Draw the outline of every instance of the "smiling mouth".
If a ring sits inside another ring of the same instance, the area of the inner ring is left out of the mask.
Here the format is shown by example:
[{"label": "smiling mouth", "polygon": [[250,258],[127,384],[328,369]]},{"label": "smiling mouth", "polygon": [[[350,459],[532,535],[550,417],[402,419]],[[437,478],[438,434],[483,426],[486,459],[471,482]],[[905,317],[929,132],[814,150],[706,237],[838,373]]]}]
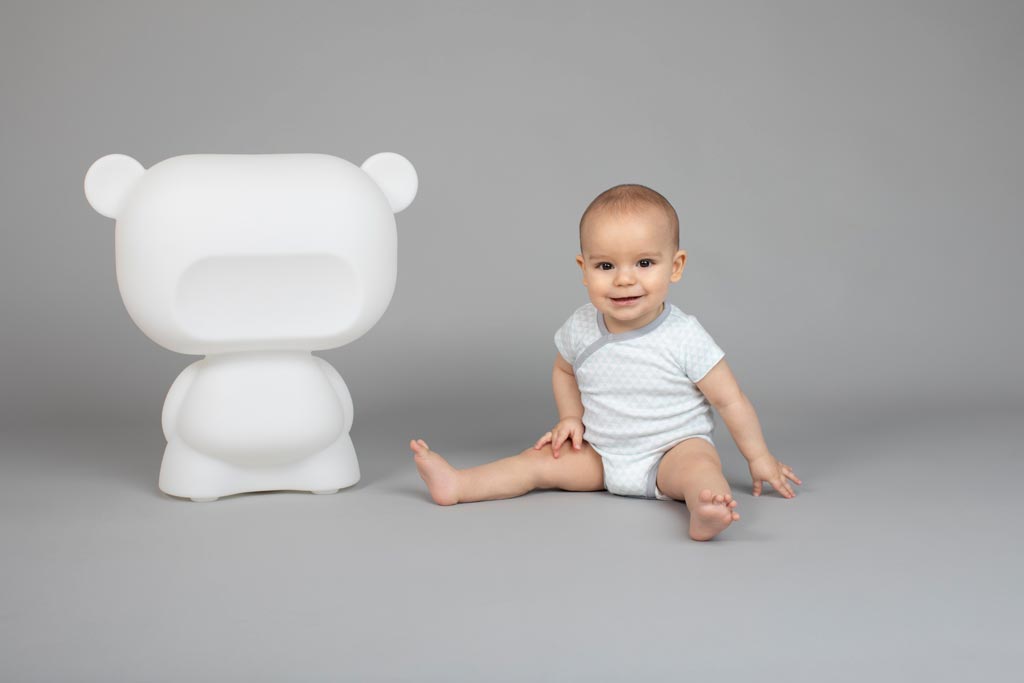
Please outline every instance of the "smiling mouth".
[{"label": "smiling mouth", "polygon": [[611,299],[614,303],[618,304],[623,305],[635,302],[641,298],[640,296],[633,296],[631,297],[612,297]]}]

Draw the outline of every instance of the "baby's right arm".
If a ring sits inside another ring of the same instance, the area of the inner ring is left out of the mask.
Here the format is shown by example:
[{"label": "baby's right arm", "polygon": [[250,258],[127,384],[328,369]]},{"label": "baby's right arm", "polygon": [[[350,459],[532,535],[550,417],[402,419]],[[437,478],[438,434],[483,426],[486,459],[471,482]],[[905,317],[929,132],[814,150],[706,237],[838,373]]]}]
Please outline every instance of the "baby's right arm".
[{"label": "baby's right arm", "polygon": [[584,429],[582,418],[584,410],[579,389],[572,366],[559,354],[556,355],[552,376],[553,392],[560,419],[557,425],[539,439],[535,445],[535,449],[539,449],[546,443],[551,442],[554,457],[559,457],[559,450],[563,443],[571,439],[574,450],[579,450],[582,446]]}]

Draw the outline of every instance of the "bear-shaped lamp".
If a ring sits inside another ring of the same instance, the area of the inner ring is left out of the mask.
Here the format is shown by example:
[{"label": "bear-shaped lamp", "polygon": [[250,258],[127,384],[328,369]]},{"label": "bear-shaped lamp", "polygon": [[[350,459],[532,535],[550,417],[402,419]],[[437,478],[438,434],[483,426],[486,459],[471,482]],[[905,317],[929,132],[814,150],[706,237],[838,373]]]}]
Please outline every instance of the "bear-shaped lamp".
[{"label": "bear-shaped lamp", "polygon": [[311,352],[343,346],[367,332],[381,318],[393,295],[397,273],[397,233],[394,215],[413,202],[419,182],[411,163],[398,154],[381,153],[358,165],[323,154],[191,155],[169,158],[146,169],[132,157],[116,154],[99,158],[85,176],[85,195],[96,212],[114,219],[117,284],[130,317],[149,338],[171,351],[206,356],[186,368],[171,386],[163,407],[162,424],[167,443],[160,471],[159,488],[170,495],[204,502],[243,492],[289,490],[333,493],[360,480],[359,465],[349,433],[353,417],[352,399],[343,379],[331,365]]}]

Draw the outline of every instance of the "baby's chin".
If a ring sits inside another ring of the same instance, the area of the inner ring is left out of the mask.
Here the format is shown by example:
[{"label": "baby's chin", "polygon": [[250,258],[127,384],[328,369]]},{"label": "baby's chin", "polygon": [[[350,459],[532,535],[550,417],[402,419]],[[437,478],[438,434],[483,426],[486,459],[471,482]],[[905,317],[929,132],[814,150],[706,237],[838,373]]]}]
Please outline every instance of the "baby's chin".
[{"label": "baby's chin", "polygon": [[649,295],[643,295],[626,301],[606,299],[597,306],[605,317],[606,321],[610,319],[618,323],[632,326],[636,321],[656,317],[661,313],[663,301],[658,301],[653,304]]}]

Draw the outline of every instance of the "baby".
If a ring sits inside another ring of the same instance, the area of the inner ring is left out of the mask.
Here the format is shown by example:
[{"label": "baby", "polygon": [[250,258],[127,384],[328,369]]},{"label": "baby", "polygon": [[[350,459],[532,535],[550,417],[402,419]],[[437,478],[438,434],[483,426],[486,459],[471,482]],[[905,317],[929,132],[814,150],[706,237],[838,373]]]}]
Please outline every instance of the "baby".
[{"label": "baby", "polygon": [[530,448],[515,456],[458,471],[420,440],[411,441],[415,463],[434,501],[441,505],[516,497],[541,487],[583,492],[606,489],[615,494],[685,502],[690,512],[689,535],[696,540],[709,540],[740,518],[712,439],[713,421],[711,405],[717,409],[749,466],[755,497],[760,495],[765,481],[786,499],[796,496],[790,483],[802,484],[793,471],[769,452],[756,414],[714,341],[695,319],[666,301],[669,285],[681,279],[687,253],[679,248],[678,216],[664,196],[642,185],[620,185],[603,192],[587,208],[580,221],[581,254],[576,257],[591,302],[576,310],[554,336],[557,352],[551,379],[560,421]]}]

